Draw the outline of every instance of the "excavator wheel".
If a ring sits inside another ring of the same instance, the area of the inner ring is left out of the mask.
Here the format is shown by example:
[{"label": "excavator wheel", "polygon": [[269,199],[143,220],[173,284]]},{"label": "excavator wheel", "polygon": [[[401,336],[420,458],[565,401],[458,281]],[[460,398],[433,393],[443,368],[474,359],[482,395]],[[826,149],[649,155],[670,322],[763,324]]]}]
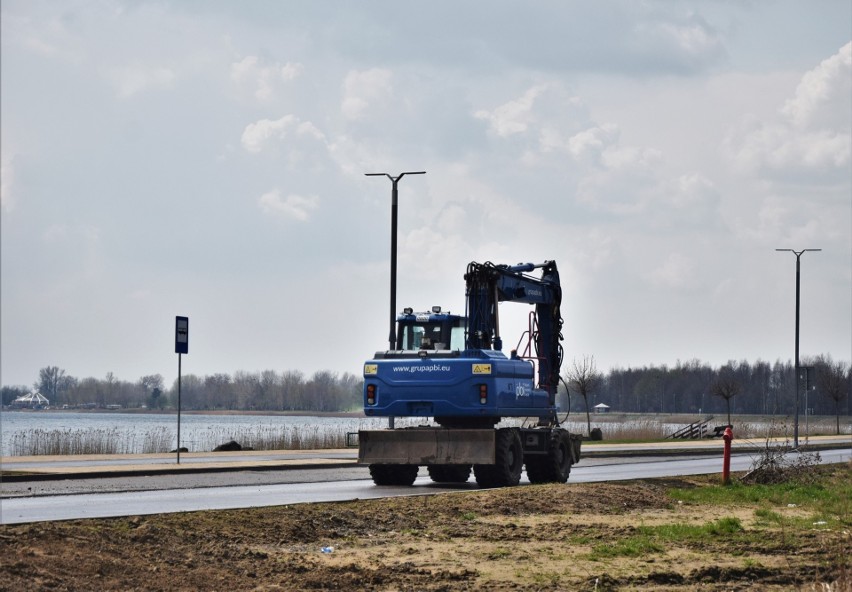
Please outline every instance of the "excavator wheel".
[{"label": "excavator wheel", "polygon": [[550,447],[546,456],[531,456],[526,459],[526,465],[527,475],[531,483],[565,483],[569,477],[572,464],[570,435],[566,432],[555,432],[552,438]]},{"label": "excavator wheel", "polygon": [[501,487],[518,485],[523,467],[523,447],[519,431],[511,428],[504,428],[497,431],[495,447],[495,464],[491,465],[476,464],[473,469],[477,484],[483,488]]},{"label": "excavator wheel", "polygon": [[418,474],[419,467],[415,465],[381,464],[370,464],[369,469],[370,473],[375,485],[384,486],[412,486]]},{"label": "excavator wheel", "polygon": [[537,484],[550,482],[550,475],[548,469],[549,460],[547,456],[539,455],[531,455],[525,458],[526,473],[530,482],[534,484]]},{"label": "excavator wheel", "polygon": [[429,465],[427,468],[432,481],[442,483],[464,483],[468,481],[471,473],[471,465]]}]

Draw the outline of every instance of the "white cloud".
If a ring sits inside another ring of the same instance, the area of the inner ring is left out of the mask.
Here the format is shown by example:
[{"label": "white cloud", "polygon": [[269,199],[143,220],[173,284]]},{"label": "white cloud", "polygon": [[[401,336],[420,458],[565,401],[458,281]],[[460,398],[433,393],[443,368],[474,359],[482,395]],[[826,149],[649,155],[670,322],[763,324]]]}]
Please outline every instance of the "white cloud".
[{"label": "white cloud", "polygon": [[81,47],[81,39],[73,33],[73,27],[68,26],[66,19],[58,18],[33,18],[29,16],[16,15],[13,9],[7,10],[8,3],[3,5],[3,30],[4,44],[18,45],[28,51],[46,58],[75,63],[79,63],[84,57],[85,53]]},{"label": "white cloud", "polygon": [[770,196],[763,201],[757,216],[758,223],[756,227],[750,226],[744,230],[752,233],[755,238],[783,236],[783,229],[795,226],[793,218],[794,214],[790,207],[776,196]]},{"label": "white cloud", "polygon": [[577,203],[592,207],[595,211],[621,215],[633,214],[646,209],[651,192],[662,184],[662,169],[665,164],[662,151],[652,147],[624,145],[621,141],[621,127],[612,121],[596,122],[591,116],[583,99],[568,91],[560,81],[536,84],[519,97],[490,110],[475,110],[474,117],[488,122],[491,131],[506,142],[499,143],[507,158],[535,169],[538,176],[557,175],[561,180],[558,193],[564,197],[551,205],[553,211],[570,216]]},{"label": "white cloud", "polygon": [[288,129],[292,129],[298,123],[298,118],[291,114],[284,116],[277,120],[263,119],[251,124],[247,125],[241,137],[241,141],[245,149],[251,152],[260,152],[268,140],[275,137],[282,138],[286,135]]},{"label": "white cloud", "polygon": [[268,77],[265,73],[269,70],[262,69],[258,72],[258,56],[247,56],[242,60],[231,65],[231,79],[236,83],[240,84],[251,79],[255,79],[250,81],[256,84],[257,88],[254,93],[255,97],[261,99],[268,98],[270,92]]},{"label": "white cloud", "polygon": [[242,135],[241,140],[244,148],[250,152],[257,153],[264,149],[271,139],[284,139],[291,133],[297,136],[308,137],[318,141],[324,142],[326,136],[310,122],[304,122],[294,115],[288,114],[276,120],[263,119],[251,124],[247,125]]},{"label": "white cloud", "polygon": [[732,227],[739,237],[770,248],[775,248],[789,244],[794,245],[823,245],[829,241],[848,240],[848,212],[845,220],[838,220],[833,214],[834,210],[828,208],[824,211],[817,212],[803,217],[802,206],[808,207],[798,196],[793,198],[771,195],[761,200],[757,213],[747,216],[738,216],[732,223]]},{"label": "white cloud", "polygon": [[771,171],[782,176],[809,174],[822,175],[830,171],[844,171],[852,161],[852,42],[812,70],[804,74],[792,97],[785,102],[776,117],[757,118],[752,116],[728,136],[726,146],[738,166],[747,169]]},{"label": "white cloud", "polygon": [[654,27],[655,34],[668,42],[686,54],[698,56],[715,54],[723,49],[720,38],[703,23],[693,22],[688,24],[660,23]]},{"label": "white cloud", "polygon": [[659,67],[664,64],[666,68],[672,68],[682,72],[695,72],[717,62],[726,56],[726,41],[717,29],[700,16],[694,13],[686,15],[673,14],[665,16],[658,14],[650,21],[637,22],[633,29],[634,34],[627,37],[628,51],[643,57],[647,64]]},{"label": "white cloud", "polygon": [[[451,269],[454,274],[462,267],[454,263],[458,258],[459,254],[469,252],[471,246],[464,240],[464,234],[447,233],[445,228],[432,226],[424,226],[412,230],[401,237],[400,246],[400,255],[404,269],[406,262],[417,262],[417,279],[422,280],[429,279],[439,281],[447,276],[447,268]],[[422,290],[427,290],[423,285]]]},{"label": "white cloud", "polygon": [[282,198],[279,190],[275,189],[262,195],[258,201],[259,206],[264,213],[276,215],[301,222],[308,220],[312,211],[314,211],[319,205],[319,198],[316,196],[310,196],[306,197],[293,194],[288,195],[286,198]]},{"label": "white cloud", "polygon": [[619,132],[618,127],[612,124],[604,124],[603,126],[590,129],[572,137],[569,143],[569,151],[576,159],[587,158],[599,163],[611,172],[648,171],[660,163],[663,155],[658,149],[633,146],[624,146],[619,144]]},{"label": "white cloud", "polygon": [[355,120],[363,118],[370,107],[377,107],[390,101],[393,97],[392,72],[386,69],[375,68],[363,71],[350,71],[345,78],[343,85],[343,96],[341,106],[341,112],[346,119]]},{"label": "white cloud", "polygon": [[48,243],[54,243],[65,239],[68,235],[68,227],[64,224],[52,224],[45,229],[42,234],[43,240]]},{"label": "white cloud", "polygon": [[718,192],[714,184],[700,173],[683,174],[670,183],[669,202],[674,206],[683,209],[691,209],[700,208],[708,204],[716,204],[718,201]]},{"label": "white cloud", "polygon": [[840,49],[836,54],[825,60],[817,67],[804,75],[795,92],[795,96],[787,101],[781,111],[798,127],[812,126],[824,127],[828,126],[849,129],[852,112],[850,108],[850,98],[852,98],[852,41]]},{"label": "white cloud", "polygon": [[278,83],[291,81],[299,77],[303,69],[301,64],[288,62],[284,64],[276,63],[266,64],[258,56],[250,55],[237,62],[233,63],[231,67],[231,80],[240,87],[248,89],[258,101],[268,101],[274,98],[275,88]]},{"label": "white cloud", "polygon": [[294,63],[288,62],[280,67],[280,74],[283,79],[288,81],[293,80],[300,76],[303,70],[303,66],[299,63]]},{"label": "white cloud", "polygon": [[445,232],[462,236],[467,228],[468,220],[465,208],[457,203],[451,203],[442,209],[438,217],[438,223]]},{"label": "white cloud", "polygon": [[109,76],[116,89],[117,95],[121,98],[129,98],[145,91],[170,88],[177,77],[176,73],[172,69],[164,67],[137,66],[133,66],[111,69]]},{"label": "white cloud", "polygon": [[239,62],[233,63],[231,67],[231,79],[236,82],[241,82],[252,75],[257,70],[257,66],[259,59],[257,56],[247,56]]},{"label": "white cloud", "polygon": [[604,151],[604,149],[614,144],[618,139],[618,128],[613,124],[604,124],[604,125],[587,129],[576,134],[569,139],[567,147],[569,153],[575,157],[580,157],[592,152],[598,155]]},{"label": "white cloud", "polygon": [[492,110],[479,110],[474,113],[475,118],[489,122],[492,131],[502,138],[527,131],[534,118],[532,111],[535,101],[547,88],[540,85],[529,89],[519,98],[505,103]]},{"label": "white cloud", "polygon": [[683,254],[677,253],[671,253],[663,264],[657,267],[651,274],[650,279],[655,285],[666,288],[675,289],[687,287],[694,284],[693,279],[693,270],[694,266],[691,260]]},{"label": "white cloud", "polygon": [[23,41],[25,46],[32,51],[39,54],[49,57],[54,57],[60,54],[57,47],[40,37],[34,35],[26,36]]},{"label": "white cloud", "polygon": [[649,148],[632,146],[622,146],[614,145],[603,152],[602,159],[603,165],[614,171],[621,170],[637,170],[648,171],[660,164],[663,159],[663,155],[661,151],[653,148]]},{"label": "white cloud", "polygon": [[798,130],[782,123],[772,122],[766,123],[754,122],[747,132],[729,140],[729,144],[735,150],[734,155],[738,166],[753,169],[770,169],[785,175],[796,171],[803,172],[846,168],[849,164],[852,151],[852,139],[847,131],[833,130]]}]

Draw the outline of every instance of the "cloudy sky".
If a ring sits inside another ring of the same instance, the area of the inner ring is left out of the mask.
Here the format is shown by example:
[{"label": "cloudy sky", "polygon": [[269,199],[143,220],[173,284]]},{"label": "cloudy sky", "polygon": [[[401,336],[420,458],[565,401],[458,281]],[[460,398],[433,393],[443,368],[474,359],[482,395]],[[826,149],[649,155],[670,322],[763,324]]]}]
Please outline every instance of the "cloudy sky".
[{"label": "cloudy sky", "polygon": [[[2,98],[2,384],[32,384],[42,366],[57,365],[76,377],[116,375],[131,382],[151,372],[175,379],[174,316],[190,317],[190,354],[183,359],[183,374],[294,369],[360,373],[362,362],[387,345],[390,241],[390,180],[363,176],[368,172],[428,171],[400,181],[398,307],[464,309],[464,268],[470,260],[504,263],[556,259],[563,279],[566,359],[593,354],[600,368],[670,364],[695,358],[718,366],[731,359],[791,360],[794,354],[795,256],[775,248],[822,248],[802,256],[801,352],[852,360],[852,4],[847,1],[450,2],[142,1],[2,0]],[[505,304],[504,342],[514,344],[529,309],[525,305]]]}]

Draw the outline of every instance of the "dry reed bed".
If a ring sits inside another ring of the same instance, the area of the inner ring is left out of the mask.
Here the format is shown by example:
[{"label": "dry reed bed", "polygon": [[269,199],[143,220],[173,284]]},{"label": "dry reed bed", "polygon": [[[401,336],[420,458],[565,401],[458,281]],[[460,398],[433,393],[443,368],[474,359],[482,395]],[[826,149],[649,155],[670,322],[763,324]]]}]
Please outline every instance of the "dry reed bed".
[{"label": "dry reed bed", "polygon": [[[116,427],[87,429],[34,429],[15,434],[10,438],[9,449],[2,453],[13,456],[103,454],[163,453],[176,449],[176,429],[157,427],[145,430],[120,429]],[[347,433],[365,426],[347,423],[339,426],[320,425],[212,427],[206,430],[192,432],[191,439],[182,438],[181,445],[192,451],[209,451],[221,444],[234,440],[243,447],[258,450],[311,450],[345,448],[347,443]],[[676,422],[651,419],[623,419],[613,418],[595,418],[591,425],[602,428],[604,440],[627,441],[650,441],[664,439],[673,432],[672,425],[681,425]],[[793,429],[783,421],[753,422],[733,422],[737,439],[757,439],[769,437],[790,437]],[[827,420],[810,422],[810,433],[833,434],[834,423]],[[586,422],[574,420],[561,424],[574,433],[586,433]],[[405,427],[427,423],[425,419],[411,418],[397,418],[396,427]],[[522,420],[505,420],[500,426],[522,425]],[[377,428],[385,423],[374,419],[367,427]]]}]

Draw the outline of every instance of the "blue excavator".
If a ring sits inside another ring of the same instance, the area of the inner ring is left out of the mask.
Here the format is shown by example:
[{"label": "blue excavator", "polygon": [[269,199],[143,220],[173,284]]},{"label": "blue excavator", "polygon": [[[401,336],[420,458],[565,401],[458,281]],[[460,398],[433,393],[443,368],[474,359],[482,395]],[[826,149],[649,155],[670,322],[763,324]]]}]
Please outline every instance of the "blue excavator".
[{"label": "blue excavator", "polygon": [[[560,279],[555,261],[538,264],[499,265],[471,262],[466,269],[466,315],[444,313],[440,307],[421,313],[407,307],[397,318],[395,349],[380,351],[364,364],[364,413],[369,417],[400,417],[418,417],[432,420],[428,425],[359,431],[359,464],[368,465],[375,485],[412,485],[421,466],[425,466],[433,481],[444,483],[467,483],[472,471],[479,487],[500,487],[518,485],[524,466],[531,483],[563,482],[568,479],[572,465],[580,460],[581,437],[560,427],[556,397],[563,354]],[[504,354],[499,318],[500,302],[515,302],[533,305],[527,328],[508,357]],[[540,269],[539,277],[530,274]]]}]

